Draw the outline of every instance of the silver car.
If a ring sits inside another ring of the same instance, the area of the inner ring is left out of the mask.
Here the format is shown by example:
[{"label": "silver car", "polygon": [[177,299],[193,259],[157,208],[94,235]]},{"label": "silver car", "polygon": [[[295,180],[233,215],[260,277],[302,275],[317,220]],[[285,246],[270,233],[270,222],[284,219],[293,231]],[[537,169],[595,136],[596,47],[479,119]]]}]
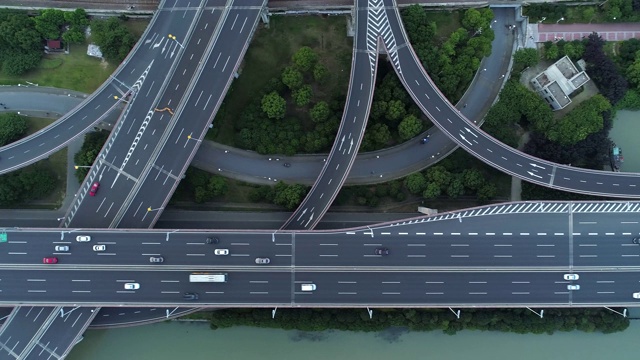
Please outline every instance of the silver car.
[{"label": "silver car", "polygon": [[58,252],[68,252],[69,250],[69,246],[63,245],[59,245],[55,246],[55,251]]},{"label": "silver car", "polygon": [[93,251],[100,252],[105,251],[106,249],[106,245],[94,245],[93,247]]},{"label": "silver car", "polygon": [[255,263],[258,264],[268,264],[270,263],[270,259],[268,258],[263,258],[259,257],[255,259]]}]

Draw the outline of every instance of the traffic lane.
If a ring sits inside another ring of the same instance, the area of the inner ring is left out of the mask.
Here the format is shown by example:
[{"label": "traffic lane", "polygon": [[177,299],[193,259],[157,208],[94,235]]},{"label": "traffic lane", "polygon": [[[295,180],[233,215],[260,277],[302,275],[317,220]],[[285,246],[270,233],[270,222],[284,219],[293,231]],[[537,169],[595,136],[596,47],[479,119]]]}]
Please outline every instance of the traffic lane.
[{"label": "traffic lane", "polygon": [[[488,235],[499,235],[504,236],[521,235],[526,236],[531,235],[546,236],[550,234],[568,236],[569,224],[569,214],[557,213],[509,213],[509,204],[497,206],[488,206],[472,209],[402,220],[397,223],[385,224],[346,232],[355,236],[371,236],[371,230],[374,236],[393,236],[420,235],[436,236],[449,235],[467,236]],[[531,204],[531,207],[522,207],[531,211],[536,211],[537,204]],[[542,228],[540,224],[545,224]]]},{"label": "traffic lane", "polygon": [[[142,170],[146,163],[145,161],[140,162],[140,159],[148,158],[150,152],[154,149],[161,132],[156,133],[157,128],[161,128],[163,124],[164,113],[161,113],[158,120],[148,119],[149,110],[143,103],[135,107],[136,112],[132,111],[131,115],[134,120],[129,127],[122,127],[123,132],[117,131],[115,135],[122,134],[114,140],[116,141],[109,141],[105,149],[107,158],[111,158],[111,164],[127,175],[121,177],[119,173],[115,174],[111,186],[113,187],[116,180],[125,178],[125,182],[131,179],[131,177],[136,178],[141,175]],[[121,204],[130,192],[131,184],[125,184],[122,190],[117,192],[119,197],[110,196],[111,206],[106,207],[107,212],[103,218],[107,217],[112,205],[116,203]],[[220,11],[208,13],[207,11],[208,16],[203,16],[200,20],[205,22],[219,19]],[[100,226],[105,220],[94,220],[91,226]],[[114,143],[115,154],[109,155],[110,143]],[[110,216],[115,216],[120,209],[116,206],[115,212]],[[190,62],[189,58],[183,56],[184,62]],[[201,44],[200,50],[204,51],[205,44]],[[131,145],[127,146],[118,145],[123,142]],[[153,99],[141,99],[146,102]],[[156,109],[165,111],[168,108]],[[171,89],[172,81],[167,89]],[[180,87],[175,82],[173,86]],[[156,86],[161,87],[160,81]]]},{"label": "traffic lane", "polygon": [[573,283],[580,285],[580,290],[573,291],[572,301],[579,304],[602,303],[606,304],[621,303],[636,303],[640,301],[633,298],[632,294],[636,292],[640,292],[640,277],[638,272],[579,272],[580,278]]},{"label": "traffic lane", "polygon": [[[569,241],[566,236],[553,238],[541,237],[535,238],[515,236],[507,238],[486,236],[468,237],[455,237],[445,236],[433,238],[408,236],[396,239],[391,243],[380,238],[358,239],[334,238],[333,240],[317,242],[305,241],[296,236],[296,255],[295,262],[297,266],[411,266],[434,267],[459,267],[480,266],[484,267],[515,266],[569,266]],[[376,255],[376,249],[388,250],[389,255]]]},{"label": "traffic lane", "polygon": [[640,192],[640,176],[636,173],[620,173],[603,171],[599,172],[592,170],[576,168],[565,165],[557,165],[555,171],[555,176],[552,186],[564,189],[575,189],[585,193],[621,197],[637,197]]},{"label": "traffic lane", "polygon": [[[132,159],[142,159],[146,161],[129,161],[121,167],[124,171],[137,177],[142,175],[148,164],[148,159],[153,159],[153,154],[158,151],[158,145],[166,134],[166,128],[174,125],[173,115],[180,110],[190,83],[193,79],[195,70],[203,60],[207,46],[214,35],[215,26],[208,26],[206,30],[202,30],[206,25],[217,24],[220,19],[221,11],[204,11],[195,26],[195,30],[188,38],[179,62],[174,71],[170,73],[171,78],[159,99],[155,105],[155,109],[143,109],[147,112],[146,116],[151,117],[137,131],[139,142],[133,142],[129,148],[129,153]],[[149,129],[145,127],[154,123]],[[155,111],[149,115],[148,111]]]},{"label": "traffic lane", "polygon": [[81,336],[83,331],[93,319],[93,312],[97,309],[90,307],[63,307],[61,315],[56,317],[26,359],[49,359],[66,354],[76,343],[76,339]]},{"label": "traffic lane", "polygon": [[533,182],[549,183],[553,174],[549,164],[533,157],[526,156],[503,144],[498,142],[476,127],[463,119],[459,111],[450,105],[423,71],[422,67],[416,60],[412,51],[407,47],[398,49],[399,60],[403,82],[414,99],[422,109],[440,129],[467,151],[492,166],[504,172],[516,174],[525,179],[529,179]]},{"label": "traffic lane", "polygon": [[[217,244],[206,244],[199,234],[158,233],[150,234],[135,233],[112,236],[108,233],[77,232],[76,234],[92,236],[90,242],[77,242],[74,234],[67,234],[65,239],[60,239],[60,234],[53,232],[49,236],[30,242],[15,240],[7,246],[0,247],[0,262],[8,264],[41,264],[44,257],[57,257],[59,264],[149,264],[151,257],[164,257],[163,265],[190,264],[215,265],[255,265],[255,258],[269,258],[272,265],[290,266],[291,262],[291,241],[283,234],[277,238],[269,234],[260,235],[252,234],[231,234],[215,237],[224,239]],[[56,251],[54,246],[68,246],[70,251]],[[215,249],[227,251],[228,255],[215,255]],[[50,245],[42,245],[46,242],[51,242]],[[95,246],[104,246],[96,250]]]},{"label": "traffic lane", "polygon": [[15,308],[9,318],[3,325],[0,335],[0,342],[3,346],[0,349],[0,355],[9,349],[16,354],[20,354],[30,342],[25,340],[31,340],[45,323],[51,314],[53,307],[43,307],[21,306]]},{"label": "traffic lane", "polygon": [[[158,156],[152,159],[154,163],[154,169],[144,179],[144,183],[136,194],[132,204],[145,202],[150,205],[146,208],[161,209],[168,195],[172,193],[186,167],[184,160],[194,154],[201,134],[207,127],[211,119],[204,114],[212,114],[217,109],[232,78],[233,73],[239,64],[242,53],[260,14],[260,10],[232,9],[229,13],[209,57],[204,66],[204,76],[200,76],[184,108],[181,118],[188,119],[198,119],[198,121],[179,121],[171,131],[163,144]],[[137,227],[150,226],[157,218],[158,213],[148,215],[134,212],[133,208],[129,207],[119,226],[124,227]],[[236,58],[237,63],[228,63]]]},{"label": "traffic lane", "polygon": [[[104,303],[133,304],[137,302],[148,303],[179,303],[183,302],[192,304],[213,303],[233,303],[290,302],[291,292],[291,271],[273,272],[247,272],[211,271],[211,273],[228,273],[228,283],[189,283],[189,271],[127,271],[61,270],[56,272],[46,271],[6,271],[10,278],[6,283],[4,275],[2,280],[3,300],[7,302],[34,302],[41,301],[49,303],[62,302],[71,302],[75,304],[92,303]],[[184,301],[181,296],[185,292],[197,292],[201,298],[197,301]],[[136,290],[128,290],[124,288],[126,283],[138,283],[141,287]]]},{"label": "traffic lane", "polygon": [[[316,182],[301,204],[283,227],[290,230],[299,229],[312,229],[328,209],[345,180],[357,153],[366,125],[374,86],[369,57],[367,53],[356,51],[351,75],[349,94],[339,131],[325,166]],[[382,178],[384,174],[371,174]],[[357,44],[360,48],[363,45]]]},{"label": "traffic lane", "polygon": [[[568,283],[563,281],[563,273],[555,272],[389,272],[296,272],[296,283],[295,302],[300,305],[325,303],[336,304],[435,304],[443,305],[450,304],[566,304],[569,300]],[[318,288],[313,292],[301,292],[301,283],[314,283]]]},{"label": "traffic lane", "polygon": [[[385,8],[384,9],[392,35],[396,43],[397,48],[404,47],[409,43],[402,22],[399,9],[397,8],[396,1],[392,0],[383,0]],[[399,35],[404,34],[404,37]]]},{"label": "traffic lane", "polygon": [[574,236],[573,245],[574,260],[572,265],[577,266],[637,266],[640,259],[640,245],[632,243],[626,238],[614,237],[602,237]]}]

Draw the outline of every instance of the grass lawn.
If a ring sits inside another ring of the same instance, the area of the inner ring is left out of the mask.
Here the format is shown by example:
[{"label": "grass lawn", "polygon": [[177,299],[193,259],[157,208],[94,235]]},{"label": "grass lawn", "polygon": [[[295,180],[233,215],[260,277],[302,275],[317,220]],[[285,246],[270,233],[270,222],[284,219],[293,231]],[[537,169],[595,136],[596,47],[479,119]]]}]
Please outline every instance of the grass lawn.
[{"label": "grass lawn", "polygon": [[293,53],[303,46],[308,46],[314,49],[318,55],[319,61],[325,65],[333,76],[323,88],[328,89],[342,86],[346,95],[351,62],[352,48],[352,39],[346,36],[346,17],[334,17],[306,16],[302,17],[282,16],[272,16],[270,22],[269,28],[259,27],[249,47],[240,70],[240,76],[233,84],[224,101],[223,107],[215,119],[217,131],[208,133],[207,138],[229,145],[234,146],[235,131],[233,125],[235,119],[250,102],[261,93],[270,79],[280,76],[282,69],[289,64]]},{"label": "grass lawn", "polygon": [[70,54],[55,54],[45,55],[38,68],[26,74],[19,77],[12,77],[4,75],[0,75],[0,84],[12,84],[23,83],[27,81],[38,84],[40,86],[48,86],[79,91],[87,93],[91,93],[96,89],[112,74],[115,69],[117,64],[113,65],[96,58],[91,57],[86,54],[86,45],[72,45],[70,48]]},{"label": "grass lawn", "polygon": [[440,37],[444,40],[448,39],[451,34],[462,26],[460,22],[461,11],[456,11],[452,12],[448,11],[427,11],[427,15],[428,19],[436,23],[436,31],[439,37]]}]

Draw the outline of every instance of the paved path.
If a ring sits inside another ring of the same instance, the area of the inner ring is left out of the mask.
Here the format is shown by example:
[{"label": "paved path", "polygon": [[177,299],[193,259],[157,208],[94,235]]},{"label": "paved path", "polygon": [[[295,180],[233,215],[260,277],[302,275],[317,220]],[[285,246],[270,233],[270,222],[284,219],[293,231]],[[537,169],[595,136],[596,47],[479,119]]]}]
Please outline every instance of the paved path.
[{"label": "paved path", "polygon": [[640,23],[608,23],[604,24],[531,24],[532,32],[529,36],[533,36],[536,42],[541,42],[563,40],[567,41],[578,40],[588,36],[593,32],[597,33],[606,41],[622,41],[634,38],[640,38]]}]

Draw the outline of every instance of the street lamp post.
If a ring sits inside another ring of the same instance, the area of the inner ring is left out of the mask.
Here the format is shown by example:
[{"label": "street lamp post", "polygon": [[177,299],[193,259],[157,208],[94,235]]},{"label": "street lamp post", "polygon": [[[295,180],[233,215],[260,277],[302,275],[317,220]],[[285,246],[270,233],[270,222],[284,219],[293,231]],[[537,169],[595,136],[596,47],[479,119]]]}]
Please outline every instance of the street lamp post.
[{"label": "street lamp post", "polygon": [[560,21],[564,21],[565,19],[566,18],[562,17],[560,19],[556,21],[556,23],[557,25]]},{"label": "street lamp post", "polygon": [[190,140],[193,140],[199,142],[203,141],[202,140],[192,137],[192,135],[190,134],[186,137]]},{"label": "street lamp post", "polygon": [[91,166],[84,166],[74,165],[74,167],[76,170],[80,168],[91,168]]},{"label": "street lamp post", "polygon": [[180,47],[184,49],[184,46],[178,41],[177,40],[175,35],[169,34],[168,37],[176,42]]},{"label": "street lamp post", "polygon": [[162,207],[153,209],[154,208],[148,207],[147,210],[149,212],[162,210],[163,209]]}]

